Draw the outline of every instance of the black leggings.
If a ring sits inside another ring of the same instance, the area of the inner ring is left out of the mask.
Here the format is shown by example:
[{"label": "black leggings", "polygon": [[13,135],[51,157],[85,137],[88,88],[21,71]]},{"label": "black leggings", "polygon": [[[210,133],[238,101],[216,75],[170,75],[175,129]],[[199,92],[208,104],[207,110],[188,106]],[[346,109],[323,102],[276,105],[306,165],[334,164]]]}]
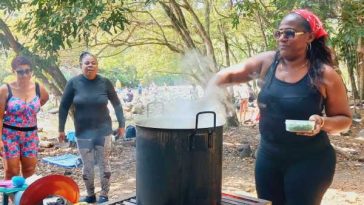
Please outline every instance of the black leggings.
[{"label": "black leggings", "polygon": [[331,184],[334,176],[336,161],[336,157],[334,149],[331,146],[321,152],[304,158],[296,159],[288,159],[288,156],[274,157],[264,152],[264,150],[259,150],[256,162],[255,173],[256,186],[258,197],[264,199],[272,201],[274,205],[319,205],[324,194]]}]

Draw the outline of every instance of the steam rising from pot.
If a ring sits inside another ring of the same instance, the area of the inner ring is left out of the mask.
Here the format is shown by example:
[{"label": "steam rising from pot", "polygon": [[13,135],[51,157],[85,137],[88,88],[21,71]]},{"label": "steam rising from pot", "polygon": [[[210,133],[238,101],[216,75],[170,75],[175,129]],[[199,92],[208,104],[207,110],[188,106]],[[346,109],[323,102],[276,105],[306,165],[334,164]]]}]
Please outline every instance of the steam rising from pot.
[{"label": "steam rising from pot", "polygon": [[[200,55],[197,51],[188,52],[182,59],[180,66],[183,70],[184,73],[192,77],[193,84],[198,84],[205,88],[206,88],[204,96],[195,101],[187,100],[179,100],[167,102],[153,102],[149,104],[146,113],[141,118],[137,120],[137,125],[141,126],[168,129],[195,129],[195,121],[197,113],[204,111],[212,111],[216,113],[217,119],[217,125],[221,125],[224,124],[226,116],[226,108],[223,102],[226,95],[226,91],[216,86],[210,85],[207,89],[206,87],[212,77],[217,70],[212,60],[205,56]],[[198,127],[200,128],[213,127],[213,115],[209,114],[204,114],[199,116],[199,122]]]}]

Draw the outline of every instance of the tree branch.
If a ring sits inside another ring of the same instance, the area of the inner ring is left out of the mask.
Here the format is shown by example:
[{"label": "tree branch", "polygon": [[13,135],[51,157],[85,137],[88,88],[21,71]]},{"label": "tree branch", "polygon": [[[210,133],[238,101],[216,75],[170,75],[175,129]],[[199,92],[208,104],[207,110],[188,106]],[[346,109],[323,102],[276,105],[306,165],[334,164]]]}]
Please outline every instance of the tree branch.
[{"label": "tree branch", "polygon": [[182,26],[185,30],[189,30],[188,29],[185,18],[181,9],[180,10],[180,5],[176,3],[176,1],[174,0],[169,1],[171,2],[172,7],[175,11],[180,22]]},{"label": "tree branch", "polygon": [[208,36],[210,36],[210,19],[211,5],[210,0],[205,0],[205,5],[206,3],[205,10],[205,25],[206,31]]},{"label": "tree branch", "polygon": [[207,56],[211,57],[213,61],[214,65],[215,68],[210,68],[213,70],[211,71],[217,72],[216,59],[214,52],[214,50],[210,37],[206,31],[198,17],[191,6],[190,5],[187,0],[183,0],[184,3],[186,7],[186,9],[192,16],[196,24],[199,31],[199,33],[204,41],[207,52]]},{"label": "tree branch", "polygon": [[196,48],[196,47],[194,43],[187,30],[183,29],[183,24],[182,26],[178,19],[173,12],[170,7],[163,2],[161,1],[159,1],[160,4],[170,19],[173,26],[178,34],[180,35],[187,46],[187,48],[192,49]]},{"label": "tree branch", "polygon": [[18,43],[12,34],[12,33],[9,28],[4,21],[0,18],[0,29],[3,31],[4,35],[4,36],[7,40],[10,46],[14,51],[18,53],[20,52],[22,48],[21,44]]},{"label": "tree branch", "polygon": [[[33,53],[32,53],[26,48],[19,43],[15,38],[9,28],[4,21],[0,18],[0,28],[4,33],[6,38],[14,52],[18,54],[24,54],[30,57],[34,63],[35,66],[43,70],[52,76],[56,85],[57,85],[58,89],[63,90],[66,83],[67,82],[62,73],[57,65],[55,65],[54,60],[46,59],[43,58]],[[61,91],[57,92],[60,93]]]},{"label": "tree branch", "polygon": [[[120,43],[105,43],[110,47],[117,47],[124,46],[126,47],[124,50],[131,47],[146,45],[162,45],[168,47],[171,51],[182,54],[185,52],[183,49],[179,49],[179,48],[167,42],[165,42],[159,39],[152,39],[156,41],[152,42],[151,39],[151,37],[148,41],[146,38],[145,41],[141,41],[137,42],[136,41],[132,42],[129,42],[118,40],[122,42]],[[99,46],[97,45],[92,45],[95,46]],[[120,53],[122,53],[121,51]]]},{"label": "tree branch", "polygon": [[223,37],[223,40],[225,52],[225,61],[227,66],[230,66],[230,62],[229,49],[229,45],[227,37],[222,24],[220,21],[219,28],[220,32]]}]

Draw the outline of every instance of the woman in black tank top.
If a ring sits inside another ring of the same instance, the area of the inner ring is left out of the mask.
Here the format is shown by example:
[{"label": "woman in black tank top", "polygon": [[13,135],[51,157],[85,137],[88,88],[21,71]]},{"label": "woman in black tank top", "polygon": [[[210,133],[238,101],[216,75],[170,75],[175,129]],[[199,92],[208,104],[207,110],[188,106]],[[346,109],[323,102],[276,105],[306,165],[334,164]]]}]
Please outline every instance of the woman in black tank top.
[{"label": "woman in black tank top", "polygon": [[[274,205],[319,205],[324,194],[332,182],[335,169],[336,159],[335,153],[330,143],[327,133],[337,133],[349,129],[351,122],[351,114],[348,103],[345,87],[340,77],[333,69],[330,50],[325,44],[328,35],[317,16],[307,10],[295,10],[284,17],[274,35],[278,44],[278,50],[261,53],[246,60],[240,68],[226,69],[218,73],[210,83],[221,86],[227,84],[248,82],[259,73],[262,84],[258,99],[259,108],[261,113],[259,127],[261,138],[255,167],[256,185],[258,197],[272,201]],[[308,120],[314,122],[313,130],[301,132],[290,132],[286,130],[285,123],[287,119],[296,120]]]}]

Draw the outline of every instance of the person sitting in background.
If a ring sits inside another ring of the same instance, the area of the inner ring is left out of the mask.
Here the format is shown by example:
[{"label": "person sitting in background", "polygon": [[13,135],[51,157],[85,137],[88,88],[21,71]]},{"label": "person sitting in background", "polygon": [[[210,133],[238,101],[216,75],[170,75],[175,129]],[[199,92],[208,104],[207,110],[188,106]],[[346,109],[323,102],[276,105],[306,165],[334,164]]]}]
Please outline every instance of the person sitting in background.
[{"label": "person sitting in background", "polygon": [[98,62],[95,56],[88,52],[83,52],[80,56],[79,62],[82,70],[82,74],[74,77],[67,82],[61,101],[59,111],[59,139],[62,143],[65,138],[65,125],[70,106],[73,104],[75,108],[74,121],[77,145],[83,164],[82,175],[87,191],[87,196],[80,199],[80,202],[95,203],[96,199],[94,181],[94,166],[96,161],[100,170],[101,192],[97,203],[107,202],[110,185],[111,170],[110,165],[111,144],[113,136],[112,123],[108,108],[108,101],[110,101],[114,109],[119,124],[117,131],[117,136],[123,136],[125,131],[125,121],[122,106],[114,88],[110,80],[102,76],[98,75]]},{"label": "person sitting in background", "polygon": [[124,103],[129,103],[133,101],[134,95],[131,89],[129,87],[127,90],[127,93],[126,93],[124,98],[123,99]]},{"label": "person sitting in background", "polygon": [[[278,29],[274,34],[278,44],[278,50],[261,53],[246,60],[244,64],[237,65],[232,68],[220,71],[210,83],[209,87],[226,85],[234,83],[241,83],[251,81],[253,76],[259,75],[259,79],[263,82],[258,97],[258,104],[260,111],[259,128],[261,136],[255,167],[255,176],[257,193],[259,198],[272,201],[274,205],[319,205],[324,194],[331,184],[334,176],[336,161],[336,156],[327,133],[337,133],[349,129],[352,121],[352,115],[349,108],[345,87],[342,80],[333,68],[331,51],[326,45],[327,33],[324,29],[321,22],[317,16],[308,10],[300,9],[291,12],[283,18]],[[300,132],[288,132],[285,128],[285,119],[304,120],[314,121],[314,129]]]},{"label": "person sitting in background", "polygon": [[35,173],[37,162],[37,155],[39,147],[39,139],[37,131],[37,114],[42,106],[48,101],[49,96],[45,88],[41,85],[31,80],[33,71],[32,64],[28,58],[23,56],[18,56],[13,59],[11,64],[12,70],[16,75],[16,80],[0,87],[0,119],[2,122],[0,125],[1,134],[0,145],[0,152],[2,153],[5,172],[5,179],[9,180],[14,176],[22,174],[26,178],[33,175]]}]

